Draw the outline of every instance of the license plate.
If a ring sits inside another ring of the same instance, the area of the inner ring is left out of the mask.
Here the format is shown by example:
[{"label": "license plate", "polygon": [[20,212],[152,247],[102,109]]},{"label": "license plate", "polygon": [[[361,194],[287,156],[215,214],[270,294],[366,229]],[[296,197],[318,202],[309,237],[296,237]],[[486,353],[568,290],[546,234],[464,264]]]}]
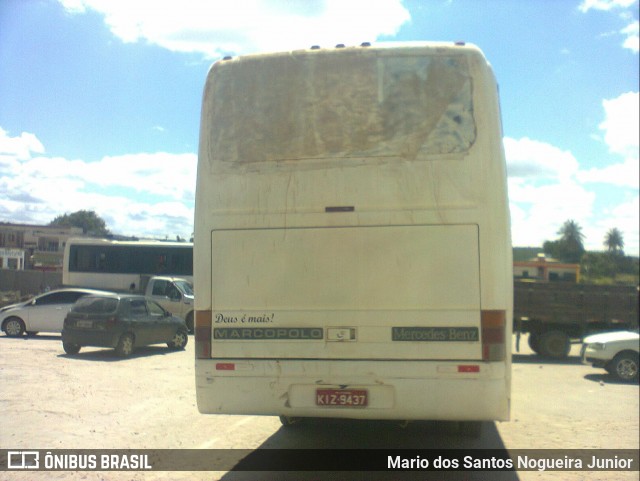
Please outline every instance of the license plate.
[{"label": "license plate", "polygon": [[360,408],[368,406],[368,390],[352,389],[316,389],[316,406],[331,406]]},{"label": "license plate", "polygon": [[80,320],[78,321],[77,322],[77,327],[85,328],[89,328],[93,327],[93,323],[92,321],[88,321]]}]

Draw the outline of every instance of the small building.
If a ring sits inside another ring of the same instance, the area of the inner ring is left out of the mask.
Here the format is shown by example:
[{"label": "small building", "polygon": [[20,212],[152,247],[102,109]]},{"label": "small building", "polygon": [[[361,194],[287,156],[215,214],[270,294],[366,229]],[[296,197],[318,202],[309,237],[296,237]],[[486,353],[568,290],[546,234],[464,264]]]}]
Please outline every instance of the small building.
[{"label": "small building", "polygon": [[574,264],[562,263],[555,259],[545,257],[545,254],[539,254],[536,258],[526,261],[514,261],[513,266],[514,278],[518,280],[547,281],[552,282],[556,281],[573,282],[575,283],[580,281],[580,264]]},{"label": "small building", "polygon": [[6,248],[0,247],[0,269],[24,270],[25,266],[25,260],[24,251],[20,249]]},{"label": "small building", "polygon": [[[6,223],[0,223],[0,256],[2,260],[0,268],[11,269],[20,269],[61,270],[65,245],[68,238],[83,236],[83,229],[76,227],[46,226]],[[1,254],[6,251],[6,255]]]}]

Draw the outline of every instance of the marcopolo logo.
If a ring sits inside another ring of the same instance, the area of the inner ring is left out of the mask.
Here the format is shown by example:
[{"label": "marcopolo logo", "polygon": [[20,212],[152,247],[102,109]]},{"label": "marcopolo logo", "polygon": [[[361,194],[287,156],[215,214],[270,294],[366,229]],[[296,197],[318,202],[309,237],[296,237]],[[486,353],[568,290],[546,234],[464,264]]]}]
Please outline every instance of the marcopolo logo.
[{"label": "marcopolo logo", "polygon": [[313,328],[283,327],[279,328],[214,328],[214,339],[217,340],[304,340],[322,340],[324,336],[322,328],[313,327]]}]

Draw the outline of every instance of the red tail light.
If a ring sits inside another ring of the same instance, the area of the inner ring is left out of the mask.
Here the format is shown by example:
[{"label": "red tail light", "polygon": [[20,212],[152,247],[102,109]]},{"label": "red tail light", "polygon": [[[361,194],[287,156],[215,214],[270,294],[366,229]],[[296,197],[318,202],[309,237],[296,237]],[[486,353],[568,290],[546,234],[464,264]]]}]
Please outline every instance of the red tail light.
[{"label": "red tail light", "polygon": [[118,323],[118,318],[114,316],[112,316],[106,320],[106,325],[107,327],[111,327]]},{"label": "red tail light", "polygon": [[460,373],[479,373],[480,371],[480,366],[478,365],[458,365],[457,368],[457,372]]},{"label": "red tail light", "polygon": [[197,359],[211,359],[211,347],[212,325],[212,312],[208,310],[206,311],[196,311],[195,316],[195,355]]},{"label": "red tail light", "polygon": [[235,370],[235,364],[233,363],[217,363],[216,366],[216,370],[222,370],[226,371],[231,370]]},{"label": "red tail light", "polygon": [[505,337],[506,317],[506,311],[502,310],[483,310],[481,313],[481,327],[482,349],[482,357],[484,361],[504,361],[506,356]]}]

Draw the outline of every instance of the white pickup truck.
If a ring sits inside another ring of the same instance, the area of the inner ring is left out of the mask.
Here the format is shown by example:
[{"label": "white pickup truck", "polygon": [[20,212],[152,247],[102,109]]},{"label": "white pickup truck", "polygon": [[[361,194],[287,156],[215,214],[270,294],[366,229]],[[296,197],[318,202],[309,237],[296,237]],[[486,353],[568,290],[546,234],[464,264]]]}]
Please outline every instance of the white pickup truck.
[{"label": "white pickup truck", "polygon": [[194,331],[194,291],[191,283],[185,279],[173,277],[154,276],[149,279],[145,289],[145,295],[151,298],[173,314],[184,319],[190,332]]}]

